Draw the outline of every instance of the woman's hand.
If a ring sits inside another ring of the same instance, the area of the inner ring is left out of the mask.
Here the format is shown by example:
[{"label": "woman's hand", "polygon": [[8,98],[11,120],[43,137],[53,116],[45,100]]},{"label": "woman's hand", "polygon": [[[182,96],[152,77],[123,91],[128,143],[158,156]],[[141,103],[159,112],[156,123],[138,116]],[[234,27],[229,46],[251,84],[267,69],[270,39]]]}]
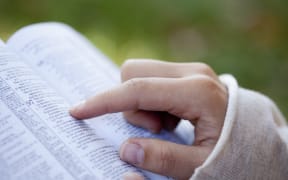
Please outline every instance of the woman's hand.
[{"label": "woman's hand", "polygon": [[154,172],[179,179],[187,179],[193,174],[194,170],[204,162],[213,149],[219,138],[224,121],[228,98],[227,90],[223,84],[219,81],[218,77],[210,67],[201,63],[172,63],[149,60],[128,60],[122,67],[122,77],[123,83],[117,87],[97,95],[71,110],[71,114],[78,119],[83,119],[110,113],[123,111],[126,119],[130,123],[147,129],[155,133],[159,132],[162,129],[173,130],[181,119],[189,120],[195,127],[195,140],[192,146],[181,145],[170,142],[155,139],[133,138],[129,139],[121,146],[120,155],[121,159],[138,167]]}]

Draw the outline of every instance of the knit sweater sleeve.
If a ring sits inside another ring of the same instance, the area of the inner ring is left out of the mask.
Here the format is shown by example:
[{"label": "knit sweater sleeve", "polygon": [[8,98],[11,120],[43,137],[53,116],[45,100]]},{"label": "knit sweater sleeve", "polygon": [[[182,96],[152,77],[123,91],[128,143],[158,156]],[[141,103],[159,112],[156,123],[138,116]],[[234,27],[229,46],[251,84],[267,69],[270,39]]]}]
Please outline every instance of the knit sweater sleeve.
[{"label": "knit sweater sleeve", "polygon": [[219,78],[227,87],[229,95],[228,105],[225,120],[220,137],[214,149],[204,163],[196,169],[193,175],[190,179],[194,180],[199,179],[203,180],[208,179],[219,179],[223,180],[228,179],[238,180],[242,179],[261,180],[268,180],[272,179],[283,180],[288,178],[288,130],[285,119],[277,107],[268,97],[256,92],[238,87],[236,80],[231,75],[223,75]]}]

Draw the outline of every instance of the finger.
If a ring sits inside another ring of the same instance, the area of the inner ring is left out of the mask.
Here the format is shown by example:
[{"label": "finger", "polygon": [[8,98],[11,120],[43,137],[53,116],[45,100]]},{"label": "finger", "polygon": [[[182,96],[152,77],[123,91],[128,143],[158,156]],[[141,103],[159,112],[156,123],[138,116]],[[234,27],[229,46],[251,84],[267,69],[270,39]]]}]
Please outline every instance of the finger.
[{"label": "finger", "polygon": [[[210,107],[216,107],[221,102],[226,103],[226,88],[211,78],[201,75],[195,75],[193,76],[179,79],[169,78],[137,78],[129,80],[115,88],[102,93],[94,97],[89,99],[84,103],[70,110],[71,115],[78,119],[83,119],[110,113],[136,110],[159,111],[165,111],[180,118],[192,121],[199,118],[201,116],[218,117],[226,114],[216,108],[207,108],[207,104]],[[207,94],[204,97],[203,94]]]},{"label": "finger", "polygon": [[120,158],[125,161],[143,169],[147,170],[177,179],[188,179],[193,173],[195,168],[201,165],[208,156],[210,152],[209,148],[203,147],[198,147],[182,145],[177,144],[165,141],[158,140],[154,139],[148,139],[134,138],[128,140],[121,146],[120,153]]},{"label": "finger", "polygon": [[150,112],[141,110],[138,110],[134,111],[129,111],[124,113],[124,116],[127,121],[132,124],[149,130],[150,132],[155,133],[159,133],[162,128],[162,120],[160,115],[156,112]]},{"label": "finger", "polygon": [[150,131],[154,133],[159,133],[162,128],[164,128],[169,131],[171,131],[175,129],[177,125],[180,120],[181,119],[177,117],[170,114],[166,112],[145,111],[141,110],[137,110],[135,111],[129,111],[124,113],[124,116],[127,121],[132,124],[149,130]]},{"label": "finger", "polygon": [[203,63],[179,63],[167,62],[154,60],[142,59],[131,60],[133,59],[125,61],[121,68],[121,75],[122,81],[125,81],[133,78],[140,77],[160,77],[177,78],[186,76],[190,76],[196,74],[200,74],[215,78],[216,79],[217,77],[213,70],[207,65]]},{"label": "finger", "polygon": [[[163,78],[138,78],[127,81],[115,88],[107,91],[89,99],[84,103],[75,107],[70,110],[71,115],[79,119],[88,118],[101,115],[108,113],[136,110],[163,111],[167,111],[169,112],[174,110],[174,106],[177,109],[184,109],[183,105],[186,99],[192,97],[187,97],[187,92],[180,92],[183,91],[187,91],[185,88],[179,89],[179,87],[183,87],[187,82],[175,79]],[[192,90],[188,89],[188,91],[192,91],[188,94],[193,94]]]},{"label": "finger", "polygon": [[122,180],[145,180],[145,178],[139,174],[138,174],[135,172],[127,172],[129,173],[125,173],[122,178],[124,179]]}]

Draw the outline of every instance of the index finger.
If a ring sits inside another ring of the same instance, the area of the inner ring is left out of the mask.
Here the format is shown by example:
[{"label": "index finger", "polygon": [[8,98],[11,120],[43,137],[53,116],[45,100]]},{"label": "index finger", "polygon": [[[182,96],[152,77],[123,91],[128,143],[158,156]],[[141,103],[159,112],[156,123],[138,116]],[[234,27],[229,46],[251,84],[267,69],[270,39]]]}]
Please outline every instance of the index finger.
[{"label": "index finger", "polygon": [[142,109],[140,110],[161,111],[173,111],[176,106],[178,110],[182,108],[184,100],[188,98],[180,95],[184,94],[179,92],[179,83],[183,83],[180,79],[166,78],[137,78],[127,81],[115,88],[102,93],[93,97],[89,99],[84,103],[70,110],[71,115],[78,119],[84,119],[102,115],[108,113],[119,112],[131,110],[135,110]]},{"label": "index finger", "polygon": [[134,60],[130,59],[130,60],[125,61],[121,68],[121,75],[122,81],[126,81],[133,78],[152,77],[160,77],[175,78],[179,78],[187,76],[191,76],[197,74],[201,74],[206,75],[214,79],[217,79],[217,76],[211,68],[206,64],[197,62],[189,63],[183,63],[167,62],[155,60],[147,59],[140,59]]}]

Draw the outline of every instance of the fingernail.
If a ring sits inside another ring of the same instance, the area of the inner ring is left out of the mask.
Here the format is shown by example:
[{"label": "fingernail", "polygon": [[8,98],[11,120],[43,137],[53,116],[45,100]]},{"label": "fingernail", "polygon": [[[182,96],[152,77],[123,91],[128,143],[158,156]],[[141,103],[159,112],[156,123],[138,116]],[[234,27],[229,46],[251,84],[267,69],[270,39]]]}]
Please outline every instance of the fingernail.
[{"label": "fingernail", "polygon": [[81,102],[70,109],[70,112],[74,114],[75,113],[79,112],[80,111],[84,108],[85,102],[86,101],[81,101]]},{"label": "fingernail", "polygon": [[144,151],[142,147],[138,144],[132,143],[125,143],[123,147],[120,154],[121,159],[129,163],[137,165],[142,164],[144,160]]},{"label": "fingernail", "polygon": [[128,172],[124,174],[122,178],[124,180],[144,180],[144,177],[143,177],[135,172]]}]

